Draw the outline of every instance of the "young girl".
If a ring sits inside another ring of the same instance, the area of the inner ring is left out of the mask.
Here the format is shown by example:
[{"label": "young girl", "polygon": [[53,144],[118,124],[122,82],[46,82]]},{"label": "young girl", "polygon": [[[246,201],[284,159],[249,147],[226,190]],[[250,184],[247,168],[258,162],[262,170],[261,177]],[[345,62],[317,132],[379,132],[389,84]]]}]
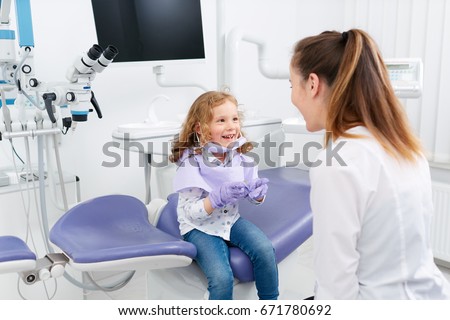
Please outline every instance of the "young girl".
[{"label": "young girl", "polygon": [[263,232],[250,222],[240,217],[237,203],[239,199],[246,198],[257,205],[263,201],[267,190],[267,179],[258,178],[257,167],[251,158],[244,155],[252,147],[243,136],[240,129],[241,125],[236,99],[228,93],[211,91],[203,94],[195,100],[189,111],[180,133],[172,145],[171,161],[177,163],[178,167],[174,182],[174,190],[179,193],[178,209],[178,219],[183,239],[192,243],[197,247],[196,261],[207,277],[208,283],[209,299],[232,299],[234,278],[229,261],[229,246],[236,246],[248,255],[253,265],[254,276],[259,299],[278,299],[278,274],[273,246]]},{"label": "young girl", "polygon": [[324,164],[310,169],[311,191],[311,206],[314,216],[313,228],[314,238],[314,265],[317,285],[315,295],[316,299],[450,299],[450,286],[434,263],[429,234],[433,211],[429,166],[418,141],[410,128],[404,111],[391,86],[387,70],[376,44],[365,31],[354,29],[345,32],[326,32],[301,40],[296,44],[290,67],[292,90],[292,101],[302,114],[310,131],[326,129],[326,144],[331,147],[339,145],[339,156],[342,161],[330,162],[325,149],[318,158]]}]

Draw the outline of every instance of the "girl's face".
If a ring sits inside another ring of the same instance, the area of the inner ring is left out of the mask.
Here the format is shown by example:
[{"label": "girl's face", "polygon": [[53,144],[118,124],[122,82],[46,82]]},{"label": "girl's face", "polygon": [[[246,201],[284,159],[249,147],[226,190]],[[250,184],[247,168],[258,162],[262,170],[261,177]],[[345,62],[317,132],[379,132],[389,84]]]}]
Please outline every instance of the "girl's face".
[{"label": "girl's face", "polygon": [[231,143],[237,140],[240,136],[240,125],[238,111],[237,106],[230,101],[227,101],[220,105],[212,109],[212,119],[209,124],[209,126],[211,137],[211,141],[219,144],[224,147],[228,147]]},{"label": "girl's face", "polygon": [[315,74],[311,74],[307,79],[303,79],[298,72],[294,71],[291,66],[290,71],[291,93],[291,100],[294,105],[300,112],[305,120],[307,129],[311,132],[318,131],[325,128],[326,116],[326,104],[324,99],[326,96],[327,88],[323,82],[320,82],[320,80]]}]

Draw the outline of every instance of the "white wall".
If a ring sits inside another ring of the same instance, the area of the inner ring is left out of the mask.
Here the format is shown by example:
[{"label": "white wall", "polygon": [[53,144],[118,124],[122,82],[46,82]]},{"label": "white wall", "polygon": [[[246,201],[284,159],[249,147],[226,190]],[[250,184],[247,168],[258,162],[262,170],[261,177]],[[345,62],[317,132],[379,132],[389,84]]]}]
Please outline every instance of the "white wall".
[{"label": "white wall", "polygon": [[[412,124],[430,152],[435,152],[436,160],[450,162],[450,130],[446,123],[450,116],[450,91],[446,90],[450,81],[450,50],[448,42],[443,40],[449,38],[450,5],[444,0],[389,0],[379,1],[357,0],[321,0],[312,2],[299,0],[225,0],[224,5],[224,28],[226,33],[237,25],[249,33],[265,38],[274,63],[281,68],[287,68],[291,49],[295,41],[305,36],[316,34],[326,29],[345,30],[352,27],[359,27],[368,30],[379,44],[385,57],[422,57],[425,65],[424,95],[421,99],[404,101]],[[146,116],[150,100],[161,92],[171,98],[170,102],[158,101],[158,115],[165,120],[176,119],[177,115],[184,113],[201,90],[194,88],[161,88],[156,83],[151,64],[114,64],[96,77],[92,85],[105,117],[100,120],[92,113],[87,123],[80,124],[75,132],[62,138],[62,151],[65,169],[79,175],[83,182],[83,196],[87,198],[111,192],[125,192],[139,196],[143,194],[140,178],[143,168],[103,168],[101,162],[109,159],[102,152],[103,145],[111,140],[111,133],[118,124],[142,121]],[[85,51],[96,41],[94,22],[89,0],[31,0],[36,48],[35,53],[36,73],[42,81],[64,81],[66,70],[76,56]],[[241,61],[240,80],[241,103],[263,115],[285,118],[299,115],[291,104],[288,80],[271,80],[263,77],[258,71],[256,45],[242,42],[240,54]],[[202,0],[207,61],[203,64],[179,65],[166,65],[166,79],[198,82],[212,89],[217,88],[216,50],[216,1]],[[11,157],[7,144],[2,142],[1,148],[7,160]]]},{"label": "white wall", "polygon": [[[202,0],[206,53],[207,58],[204,64],[166,65],[166,79],[198,82],[212,89],[216,89],[221,76],[217,69],[217,44],[223,45],[224,35],[237,25],[247,32],[266,39],[273,62],[279,68],[288,68],[290,52],[295,40],[327,30],[343,31],[353,27],[363,28],[373,35],[386,58],[405,57],[422,57],[425,68],[424,91],[421,99],[404,101],[405,107],[415,131],[419,134],[434,160],[450,168],[450,126],[446,125],[450,117],[450,90],[446,90],[450,82],[450,43],[445,39],[450,39],[450,4],[444,0],[383,0],[379,1],[359,0],[225,0],[221,3],[224,33],[219,40],[216,36],[216,1]],[[156,83],[151,64],[113,64],[97,76],[92,86],[103,112],[104,117],[100,120],[92,113],[87,123],[80,124],[76,130],[61,139],[61,151],[64,169],[78,175],[81,179],[83,199],[114,193],[130,194],[144,200],[143,168],[138,167],[137,156],[133,154],[131,167],[104,168],[101,164],[109,159],[103,154],[102,147],[111,140],[111,133],[119,124],[142,121],[146,117],[150,99],[159,94],[165,94],[172,99],[168,102],[158,101],[158,114],[162,120],[176,120],[178,114],[185,113],[194,99],[202,92],[196,88],[161,88]],[[37,77],[43,81],[64,81],[66,70],[76,56],[87,50],[96,40],[94,23],[90,0],[31,0],[35,41],[35,64]],[[284,119],[299,115],[290,102],[290,88],[287,80],[271,80],[263,77],[258,71],[256,45],[242,42],[240,53],[241,68],[239,72],[241,101],[246,108],[256,110],[260,114]],[[18,213],[7,210],[12,200],[0,195],[0,223],[7,226],[9,215]],[[8,142],[2,141],[0,145],[0,167],[11,165],[11,154]],[[20,227],[13,225],[10,232],[21,234]],[[23,149],[18,140],[17,147],[20,153]]]}]

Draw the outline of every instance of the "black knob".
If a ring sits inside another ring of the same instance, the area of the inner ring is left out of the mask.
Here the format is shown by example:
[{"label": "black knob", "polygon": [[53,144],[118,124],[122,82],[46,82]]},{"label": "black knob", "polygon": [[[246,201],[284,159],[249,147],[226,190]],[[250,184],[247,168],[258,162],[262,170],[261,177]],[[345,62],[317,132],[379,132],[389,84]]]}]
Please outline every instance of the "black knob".
[{"label": "black knob", "polygon": [[31,78],[29,81],[30,86],[34,88],[35,87],[37,87],[39,83],[37,79],[35,78]]},{"label": "black knob", "polygon": [[31,66],[27,65],[23,65],[22,68],[22,72],[26,74],[29,74],[30,73],[32,69],[31,70]]},{"label": "black knob", "polygon": [[75,94],[72,92],[67,92],[66,95],[66,100],[70,102],[71,102],[75,101]]}]

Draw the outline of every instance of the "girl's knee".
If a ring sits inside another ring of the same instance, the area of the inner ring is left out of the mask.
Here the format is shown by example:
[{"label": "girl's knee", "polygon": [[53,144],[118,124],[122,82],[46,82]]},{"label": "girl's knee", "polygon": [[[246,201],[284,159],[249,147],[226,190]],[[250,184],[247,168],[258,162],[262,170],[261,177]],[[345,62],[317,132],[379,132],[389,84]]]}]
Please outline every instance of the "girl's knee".
[{"label": "girl's knee", "polygon": [[218,300],[225,300],[232,299],[233,287],[234,278],[232,272],[221,272],[210,276],[208,280],[209,285],[208,289],[210,293],[210,299]]},{"label": "girl's knee", "polygon": [[217,272],[210,276],[209,283],[216,286],[221,287],[226,287],[231,286],[232,288],[234,279],[231,269],[229,272]]},{"label": "girl's knee", "polygon": [[264,255],[273,256],[274,254],[274,249],[272,244],[270,240],[267,239],[263,241],[259,241],[256,245],[255,248],[258,252],[260,255]]}]

